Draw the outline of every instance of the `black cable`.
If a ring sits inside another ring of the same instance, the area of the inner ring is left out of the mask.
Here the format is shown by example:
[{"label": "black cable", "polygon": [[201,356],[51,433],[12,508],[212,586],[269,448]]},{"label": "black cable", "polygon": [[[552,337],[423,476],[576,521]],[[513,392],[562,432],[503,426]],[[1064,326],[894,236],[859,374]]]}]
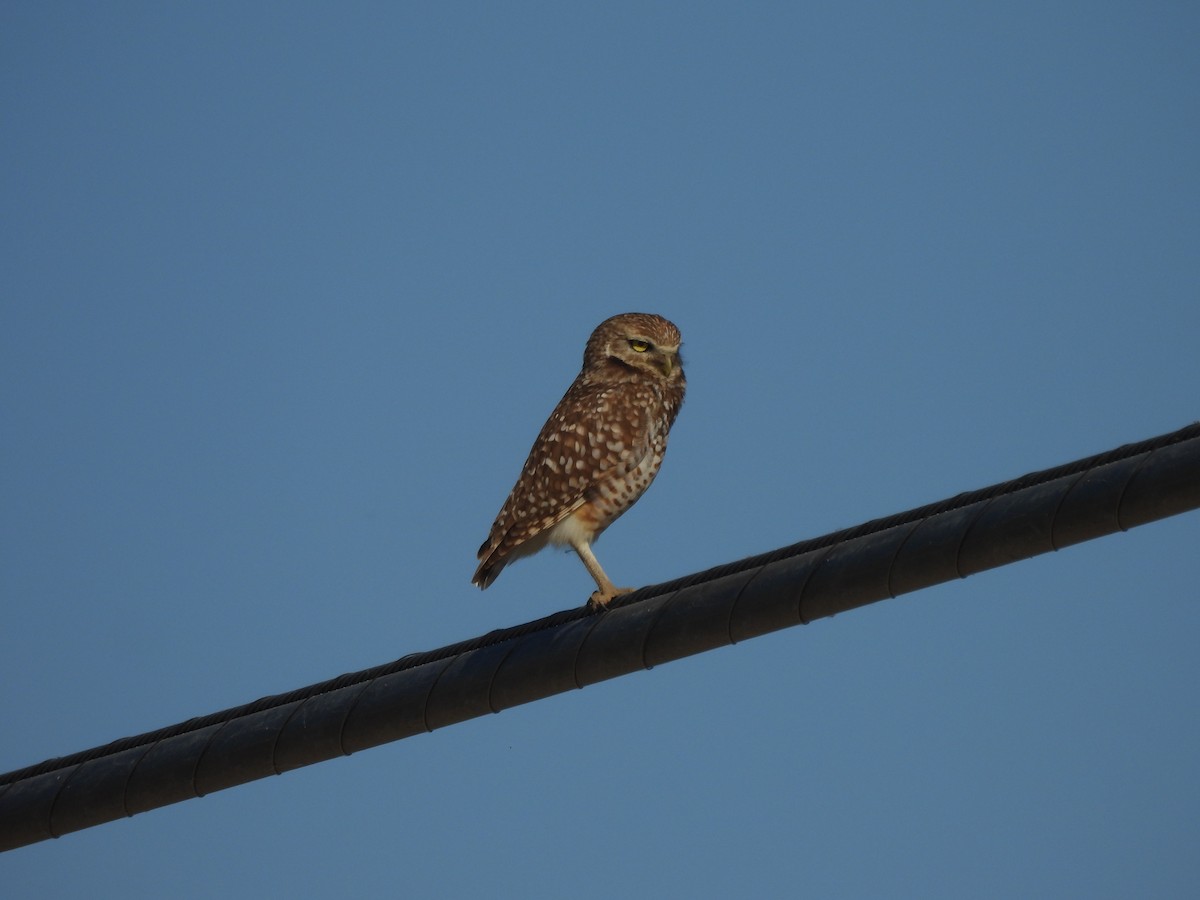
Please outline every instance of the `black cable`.
[{"label": "black cable", "polygon": [[1200,422],[1174,432],[653,586],[619,597],[602,613],[580,607],[360,671],[0,775],[0,851],[452,723],[882,599],[1200,507]]}]

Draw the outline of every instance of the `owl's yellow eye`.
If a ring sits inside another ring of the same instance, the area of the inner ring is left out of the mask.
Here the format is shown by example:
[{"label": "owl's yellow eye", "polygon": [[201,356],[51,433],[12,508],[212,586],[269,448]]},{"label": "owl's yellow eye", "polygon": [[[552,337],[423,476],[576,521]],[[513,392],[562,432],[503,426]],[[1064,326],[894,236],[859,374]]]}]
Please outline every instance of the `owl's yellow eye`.
[{"label": "owl's yellow eye", "polygon": [[646,352],[650,347],[649,343],[642,340],[633,339],[628,342],[631,349],[638,353]]}]

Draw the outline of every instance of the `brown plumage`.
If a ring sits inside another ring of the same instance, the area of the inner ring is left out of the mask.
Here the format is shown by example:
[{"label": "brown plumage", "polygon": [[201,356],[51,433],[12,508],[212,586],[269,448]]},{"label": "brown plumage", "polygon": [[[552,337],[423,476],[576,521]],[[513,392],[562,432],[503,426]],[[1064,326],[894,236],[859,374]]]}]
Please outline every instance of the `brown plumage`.
[{"label": "brown plumage", "polygon": [[472,581],[482,589],[490,585],[509,561],[534,553],[548,544],[569,544],[578,554],[599,587],[588,602],[602,606],[628,589],[615,588],[595,559],[589,545],[642,495],[657,473],[665,452],[668,434],[683,401],[686,383],[679,356],[680,334],[676,326],[658,315],[631,312],[607,319],[596,328],[586,344],[582,370],[548,418],[532,448],[518,479],[478,553],[480,562]]}]

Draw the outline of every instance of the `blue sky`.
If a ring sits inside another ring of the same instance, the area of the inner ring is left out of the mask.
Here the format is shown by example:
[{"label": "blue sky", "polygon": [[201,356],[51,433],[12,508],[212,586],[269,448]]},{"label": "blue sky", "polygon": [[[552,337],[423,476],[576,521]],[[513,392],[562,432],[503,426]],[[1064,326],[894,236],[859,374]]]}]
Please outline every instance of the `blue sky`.
[{"label": "blue sky", "polygon": [[[657,483],[596,548],[617,583],[653,583],[1177,428],[1197,418],[1200,317],[1200,12],[1185,3],[474,4],[11,4],[0,11],[0,183],[5,241],[0,260],[0,604],[0,770],[8,770],[578,605],[593,588],[576,558],[550,552],[510,567],[484,595],[469,584],[475,554],[540,425],[576,372],[590,328],[617,311],[661,312],[682,328],[690,392]],[[1198,882],[1200,519],[1193,513],[800,628],[0,856],[0,878],[11,896],[727,896],[1187,896]]]}]

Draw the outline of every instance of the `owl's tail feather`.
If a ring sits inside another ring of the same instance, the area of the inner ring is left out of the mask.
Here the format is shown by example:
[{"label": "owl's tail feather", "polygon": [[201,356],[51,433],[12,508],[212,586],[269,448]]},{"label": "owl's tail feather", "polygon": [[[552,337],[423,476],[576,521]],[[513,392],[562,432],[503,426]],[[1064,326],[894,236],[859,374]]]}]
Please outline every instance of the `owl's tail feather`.
[{"label": "owl's tail feather", "polygon": [[[482,591],[493,583],[504,567],[508,560],[495,552],[496,548],[492,548],[486,543],[480,550],[482,561],[478,567],[472,579],[472,584],[478,585]],[[492,552],[488,553],[490,548]]]}]

